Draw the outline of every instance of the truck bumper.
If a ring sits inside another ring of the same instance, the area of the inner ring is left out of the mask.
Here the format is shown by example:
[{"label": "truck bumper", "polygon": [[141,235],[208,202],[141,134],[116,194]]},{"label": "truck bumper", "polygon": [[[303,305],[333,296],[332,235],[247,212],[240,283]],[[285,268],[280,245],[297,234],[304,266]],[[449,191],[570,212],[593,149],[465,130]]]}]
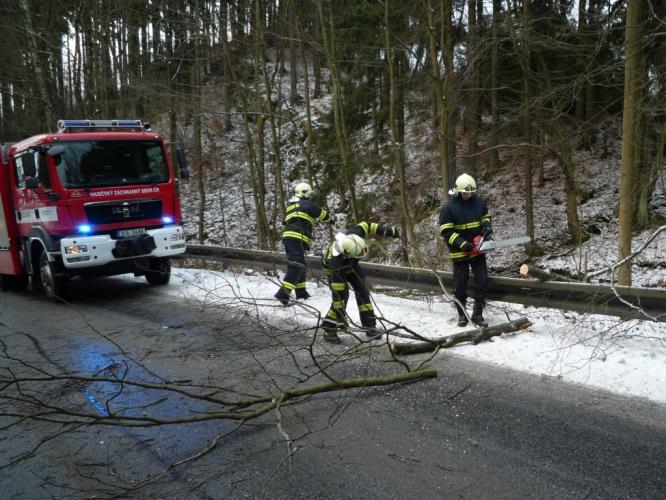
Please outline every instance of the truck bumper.
[{"label": "truck bumper", "polygon": [[168,257],[184,253],[186,245],[182,225],[174,225],[156,229],[148,230],[142,235],[114,240],[110,235],[98,235],[69,237],[60,239],[60,249],[63,263],[66,269],[79,269],[102,266],[115,261],[127,260],[139,257]]}]

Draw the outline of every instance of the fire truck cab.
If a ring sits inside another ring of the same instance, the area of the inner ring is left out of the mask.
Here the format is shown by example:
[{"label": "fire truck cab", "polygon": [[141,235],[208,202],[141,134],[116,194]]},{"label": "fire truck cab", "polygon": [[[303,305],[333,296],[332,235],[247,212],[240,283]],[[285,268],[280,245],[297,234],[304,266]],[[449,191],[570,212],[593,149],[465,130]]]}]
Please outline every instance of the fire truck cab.
[{"label": "fire truck cab", "polygon": [[162,136],[151,132],[140,120],[59,120],[57,133],[37,135],[10,146],[2,147],[0,157],[0,273],[3,288],[29,286],[53,299],[61,298],[68,280],[74,276],[89,277],[131,273],[145,277],[150,285],[166,285],[170,278],[170,257],[184,253],[186,246],[175,179]]}]

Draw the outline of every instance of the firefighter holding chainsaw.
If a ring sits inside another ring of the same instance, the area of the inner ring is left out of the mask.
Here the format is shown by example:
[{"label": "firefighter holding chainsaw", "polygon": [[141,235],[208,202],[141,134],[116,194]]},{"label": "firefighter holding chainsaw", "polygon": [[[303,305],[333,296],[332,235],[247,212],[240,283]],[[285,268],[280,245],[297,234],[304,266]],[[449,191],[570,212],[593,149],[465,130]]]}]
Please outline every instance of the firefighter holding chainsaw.
[{"label": "firefighter holding chainsaw", "polygon": [[489,326],[483,317],[483,312],[488,284],[488,274],[485,254],[480,251],[481,243],[492,239],[491,217],[485,203],[477,194],[476,181],[469,175],[464,173],[456,179],[451,199],[442,207],[439,217],[439,232],[446,241],[453,264],[453,289],[458,315],[458,326],[466,326],[469,320],[465,310],[467,298],[467,285],[471,268],[475,281],[475,298],[471,319],[474,324],[483,327]]}]

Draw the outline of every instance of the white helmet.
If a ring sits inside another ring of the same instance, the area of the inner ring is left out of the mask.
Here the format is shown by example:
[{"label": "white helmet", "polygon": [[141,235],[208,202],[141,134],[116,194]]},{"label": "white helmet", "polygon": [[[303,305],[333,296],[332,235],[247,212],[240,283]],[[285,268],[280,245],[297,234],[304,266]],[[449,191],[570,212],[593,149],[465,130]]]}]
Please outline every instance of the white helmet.
[{"label": "white helmet", "polygon": [[473,177],[465,173],[458,176],[455,182],[455,188],[457,193],[463,192],[464,193],[476,193],[476,183]]},{"label": "white helmet", "polygon": [[313,192],[312,188],[309,184],[305,182],[301,182],[294,187],[295,195],[300,198],[310,198]]},{"label": "white helmet", "polygon": [[355,234],[348,235],[343,233],[338,233],[335,238],[332,252],[335,257],[343,253],[347,257],[361,259],[367,256],[368,250],[367,244],[363,238]]}]

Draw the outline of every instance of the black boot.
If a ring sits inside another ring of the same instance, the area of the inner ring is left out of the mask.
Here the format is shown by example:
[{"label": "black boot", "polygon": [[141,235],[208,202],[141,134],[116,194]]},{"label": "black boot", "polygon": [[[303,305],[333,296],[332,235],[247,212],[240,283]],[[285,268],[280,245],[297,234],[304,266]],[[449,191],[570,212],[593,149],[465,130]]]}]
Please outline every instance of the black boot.
[{"label": "black boot", "polygon": [[302,289],[296,289],[295,293],[297,299],[308,300],[306,299],[310,298],[310,294],[304,288]]},{"label": "black boot", "polygon": [[282,286],[274,296],[277,299],[285,306],[289,305],[290,296],[290,292],[286,291]]},{"label": "black boot", "polygon": [[456,302],[455,304],[457,312],[458,312],[458,323],[457,323],[459,327],[463,327],[467,325],[468,324],[468,320],[465,311],[464,306],[465,308],[465,302],[461,301],[462,307]]},{"label": "black boot", "polygon": [[365,332],[366,337],[370,339],[375,339],[379,338],[383,335],[384,331],[374,326],[370,327],[365,327],[366,331]]},{"label": "black boot", "polygon": [[476,301],[474,305],[473,314],[471,318],[473,323],[481,327],[488,327],[488,323],[485,320],[482,315],[484,304],[481,302]]},{"label": "black boot", "polygon": [[335,331],[325,331],[324,335],[323,337],[326,342],[334,344],[341,344],[342,342],[341,340]]},{"label": "black boot", "polygon": [[323,326],[324,335],[323,336],[324,341],[329,343],[336,344],[341,344],[342,342],[340,338],[337,334],[337,328],[331,325],[325,323],[321,326]]}]

